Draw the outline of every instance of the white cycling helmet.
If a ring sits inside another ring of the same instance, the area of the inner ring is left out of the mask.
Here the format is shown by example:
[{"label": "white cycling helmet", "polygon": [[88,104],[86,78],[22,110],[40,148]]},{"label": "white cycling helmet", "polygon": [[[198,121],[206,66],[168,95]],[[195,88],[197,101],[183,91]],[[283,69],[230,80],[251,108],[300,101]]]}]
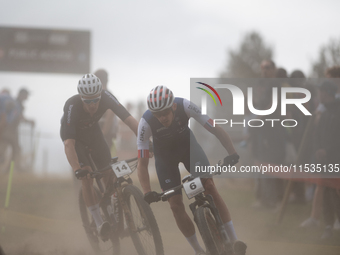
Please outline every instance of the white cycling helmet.
[{"label": "white cycling helmet", "polygon": [[102,84],[99,78],[93,74],[89,73],[89,74],[84,75],[79,81],[77,89],[78,89],[78,93],[82,96],[91,96],[96,95],[101,93],[102,89]]},{"label": "white cycling helmet", "polygon": [[147,100],[148,107],[151,112],[157,112],[162,111],[171,107],[172,107],[174,100],[175,99],[173,94],[172,91],[165,86],[158,86],[151,90]]}]

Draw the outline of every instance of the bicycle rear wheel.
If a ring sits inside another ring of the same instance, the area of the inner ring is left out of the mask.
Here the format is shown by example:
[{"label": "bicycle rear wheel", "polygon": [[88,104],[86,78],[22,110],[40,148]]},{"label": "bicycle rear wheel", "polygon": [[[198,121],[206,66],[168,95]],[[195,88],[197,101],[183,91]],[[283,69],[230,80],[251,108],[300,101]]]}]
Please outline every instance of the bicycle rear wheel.
[{"label": "bicycle rear wheel", "polygon": [[130,210],[132,219],[127,219],[126,218],[127,224],[129,220],[131,220],[137,230],[135,231],[130,230],[130,233],[132,240],[139,255],[164,255],[163,245],[159,229],[155,218],[150,206],[144,200],[143,195],[137,187],[132,185],[129,185],[124,188],[123,193],[124,198]]},{"label": "bicycle rear wheel", "polygon": [[217,255],[222,254],[223,251],[224,253],[224,246],[223,239],[216,224],[215,218],[208,207],[198,207],[195,213],[194,217],[200,233],[206,248],[208,254],[213,255]]},{"label": "bicycle rear wheel", "polygon": [[[109,250],[112,248],[113,252],[113,255],[120,255],[120,246],[118,234],[113,232],[110,235],[110,240],[104,242],[100,237],[97,231],[97,228],[95,223],[90,212],[87,208],[84,201],[82,193],[82,189],[80,189],[79,198],[79,205],[82,222],[87,236],[91,246],[97,255]],[[101,195],[98,189],[94,187],[95,192],[97,197],[97,201],[100,201]],[[111,220],[105,218],[103,211],[102,213],[102,217],[104,221],[108,221],[111,225]]]}]

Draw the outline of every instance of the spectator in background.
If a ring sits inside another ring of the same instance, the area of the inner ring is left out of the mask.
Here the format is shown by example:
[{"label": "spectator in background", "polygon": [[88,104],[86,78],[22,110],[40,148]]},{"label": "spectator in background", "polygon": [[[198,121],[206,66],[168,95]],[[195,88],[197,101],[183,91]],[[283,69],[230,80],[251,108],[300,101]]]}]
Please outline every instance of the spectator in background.
[{"label": "spectator in background", "polygon": [[[300,226],[303,227],[311,227],[318,226],[320,223],[321,213],[322,215],[323,200],[324,194],[323,196],[324,187],[321,185],[317,185],[315,190],[314,192],[312,209],[310,217],[303,221]],[[322,113],[326,111],[326,108],[322,102],[320,102],[318,106],[317,106],[313,115],[315,115],[314,123],[314,126],[318,126]],[[338,66],[334,66],[330,68],[328,68],[325,72],[325,76],[330,79],[335,78],[340,78],[340,67]],[[337,85],[337,86],[335,97],[339,97],[339,88],[338,79],[334,80]],[[337,219],[337,220],[334,225],[336,225],[338,229],[339,227],[339,219]],[[330,233],[331,233],[332,230],[326,230]]]},{"label": "spectator in background", "polygon": [[[329,78],[340,78],[340,66],[334,66],[329,68],[328,68],[325,73],[325,76]],[[339,91],[340,90],[337,90],[337,94]]]},{"label": "spectator in background", "polygon": [[275,77],[277,78],[286,79],[288,78],[287,71],[283,68],[277,68]]},{"label": "spectator in background", "polygon": [[[287,108],[289,114],[289,118],[295,119],[299,124],[293,128],[289,128],[289,133],[290,141],[293,147],[289,151],[294,151],[295,157],[293,162],[286,162],[289,163],[296,163],[297,155],[299,151],[304,133],[305,133],[307,124],[309,119],[294,105],[289,105]],[[299,204],[303,204],[306,202],[305,191],[305,182],[293,182],[292,192],[293,192],[292,202]],[[300,70],[295,70],[291,73],[289,81],[289,87],[293,87],[306,88],[306,78],[304,73]],[[310,163],[310,156],[312,153],[312,139],[308,139],[303,142],[310,142],[310,146],[307,146],[310,150],[306,153],[300,155],[300,162]],[[303,104],[311,113],[313,111],[312,104],[310,102]],[[293,93],[291,96],[294,98],[304,97],[304,95],[300,93]]]},{"label": "spectator in background", "polygon": [[[249,128],[250,140],[252,144],[252,150],[255,161],[259,164],[265,164],[278,165],[282,164],[285,157],[286,135],[284,128],[281,126],[276,126],[272,127],[270,123],[266,123],[260,128]],[[280,179],[273,178],[275,176],[265,176],[270,178],[260,178],[257,180],[256,193],[256,201],[254,204],[255,207],[276,208],[278,202],[282,199],[283,193],[283,181]],[[261,83],[259,84],[261,100],[258,109],[262,109],[262,110],[271,108],[272,104],[272,88],[281,85],[276,83],[276,79],[260,79]],[[271,60],[264,60],[261,64],[261,72],[263,78],[275,78],[276,72],[276,64]],[[269,119],[276,119],[280,118],[280,110],[279,106],[275,112],[268,116],[257,116],[256,118],[260,119],[264,118]]]},{"label": "spectator in background", "polygon": [[[320,88],[320,101],[325,107],[325,111],[321,113],[320,121],[318,123],[316,134],[316,151],[315,153],[316,163],[325,164],[339,164],[340,162],[340,100],[337,100],[335,96],[337,91],[337,87],[332,81],[324,81]],[[322,236],[322,239],[326,239],[331,237],[336,214],[339,220],[340,218],[340,197],[335,188],[328,187],[324,187],[323,198],[323,209],[324,219],[326,226],[325,230]]]},{"label": "spectator in background", "polygon": [[290,78],[292,78],[295,80],[290,80],[291,82],[291,86],[294,87],[304,87],[304,86],[306,79],[305,74],[300,70],[295,70],[291,73]]},{"label": "spectator in background", "polygon": [[9,163],[11,159],[8,156],[6,152],[7,148],[9,144],[9,139],[8,135],[11,131],[11,125],[15,117],[16,113],[15,101],[10,95],[9,91],[5,88],[0,94],[0,164],[1,170],[5,172],[9,170]]},{"label": "spectator in background", "polygon": [[34,121],[26,118],[24,114],[25,107],[24,106],[24,102],[28,99],[29,93],[27,89],[23,88],[19,90],[16,100],[16,115],[8,130],[8,141],[12,147],[13,153],[13,158],[15,163],[15,167],[18,171],[22,170],[21,161],[21,148],[19,142],[19,132],[18,127],[21,122],[25,122],[31,125],[33,130],[35,125]]},{"label": "spectator in background", "polygon": [[261,63],[261,76],[264,78],[275,78],[276,76],[276,66],[274,62],[275,61],[269,60],[263,60]]},{"label": "spectator in background", "polygon": [[[286,138],[287,140],[285,129],[280,125],[272,127],[270,123],[266,123],[260,128],[250,128],[251,139],[254,158],[257,162],[257,164],[261,164],[282,165],[285,158]],[[256,193],[257,200],[253,206],[257,207],[271,208],[275,209],[277,205],[281,200],[283,196],[283,180],[275,177],[276,176],[265,176],[265,178],[258,178]],[[271,119],[280,119],[280,113],[277,109],[273,114],[266,116],[259,116],[256,118],[262,119],[266,118]],[[272,105],[271,94],[267,94],[267,105],[262,109],[268,109]]]},{"label": "spectator in background", "polygon": [[325,73],[325,76],[328,78],[334,78],[334,80],[333,81],[337,86],[336,98],[340,98],[340,80],[335,78],[340,78],[340,66],[334,66],[332,67],[327,69]]},{"label": "spectator in background", "polygon": [[21,123],[19,122],[24,122],[29,123],[33,128],[35,125],[35,124],[34,120],[28,119],[24,116],[24,109],[25,111],[24,103],[28,98],[29,94],[28,90],[25,88],[23,88],[19,90],[16,100],[17,109],[18,113],[16,126],[17,124],[17,126]]},{"label": "spectator in background", "polygon": [[[118,120],[116,116],[111,110],[107,110],[99,121],[99,124],[101,128],[101,130],[104,136],[105,140],[109,147],[111,152],[111,155],[114,156],[116,155],[116,151],[114,141],[116,138],[118,130]],[[107,71],[103,69],[99,69],[94,73],[100,80],[102,82],[103,90],[107,90],[109,91],[107,87],[108,81],[108,75]]]},{"label": "spectator in background", "polygon": [[[293,105],[287,105],[287,118],[297,120],[299,124],[298,126],[293,128],[287,127],[285,129],[287,135],[287,139],[286,143],[284,164],[288,164],[287,165],[296,163],[297,153],[298,149],[304,130],[305,126],[302,122],[305,116],[298,108]],[[305,203],[304,183],[300,182],[293,182],[293,188],[292,186],[293,196],[293,202],[301,203]],[[286,69],[282,68],[277,68],[276,73],[276,78],[278,78],[277,84],[279,88],[282,87],[292,87],[290,83]],[[291,98],[291,99],[299,97],[300,95],[292,93],[287,94],[287,98]],[[283,194],[284,185],[281,182],[280,187],[280,193]]]},{"label": "spectator in background", "polygon": [[[277,68],[276,71],[275,78],[277,78],[277,81],[275,82],[276,86],[274,87],[278,87],[278,96],[279,96],[281,92],[280,89],[282,87],[290,87],[290,84],[288,82],[288,75],[286,69],[282,68]],[[287,96],[289,96],[288,94]]]},{"label": "spectator in background", "polygon": [[[340,67],[336,66],[332,66],[334,67],[328,68],[325,72],[325,77],[332,79],[333,78],[340,78]],[[321,113],[325,111],[326,110],[324,105],[321,103],[320,102],[316,110],[316,121],[317,123],[321,115]],[[338,81],[336,80],[334,80],[334,81],[337,86],[336,98],[340,98],[340,85]]]},{"label": "spectator in background", "polygon": [[259,79],[259,83],[254,90],[254,95],[253,100],[254,106],[258,107],[260,109],[264,109],[265,105],[268,105],[268,98],[265,97],[269,95],[272,93],[272,89],[273,87],[277,87],[277,85],[274,79],[275,79],[277,70],[276,67],[275,63],[271,60],[263,60],[261,63],[261,77],[265,79]]},{"label": "spectator in background", "polygon": [[9,90],[5,89],[1,91],[0,96],[0,140],[4,134],[5,133],[8,126],[13,120],[15,116],[15,102],[13,98],[10,95]]}]

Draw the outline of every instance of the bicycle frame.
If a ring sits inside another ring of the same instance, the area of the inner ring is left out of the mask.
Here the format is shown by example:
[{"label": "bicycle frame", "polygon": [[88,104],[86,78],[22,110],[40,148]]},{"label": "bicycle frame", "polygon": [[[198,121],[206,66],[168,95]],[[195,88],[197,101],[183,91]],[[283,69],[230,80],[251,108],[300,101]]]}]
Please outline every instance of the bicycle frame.
[{"label": "bicycle frame", "polygon": [[[122,177],[118,178],[113,171],[115,182],[114,182],[104,189],[101,179],[102,176],[100,174],[95,177],[98,187],[103,196],[99,202],[100,207],[101,207],[103,212],[106,219],[110,219],[115,221],[113,225],[119,229],[118,223],[115,218],[112,219],[109,215],[107,209],[109,198],[117,191],[117,196],[119,203],[121,206],[127,223],[129,228],[133,232],[137,232],[136,227],[132,220],[132,215],[130,210],[127,204],[123,198],[122,190],[128,185],[132,184],[131,178],[126,178]],[[94,172],[100,173],[112,169],[111,164],[104,168],[99,170],[98,169],[95,164],[90,153],[89,153],[88,157],[92,168]],[[111,158],[111,163],[116,163],[119,157]],[[124,229],[121,229],[120,234],[121,232],[121,237],[125,236]],[[126,161],[128,163],[133,161],[138,158],[134,158]]]},{"label": "bicycle frame", "polygon": [[[195,211],[196,211],[198,207],[208,207],[212,213],[214,218],[216,222],[216,226],[221,235],[223,241],[224,247],[225,252],[227,252],[227,254],[233,254],[233,250],[232,245],[219,213],[217,208],[214,202],[213,198],[210,194],[206,195],[202,192],[194,196],[195,201],[189,205],[191,211],[194,217],[195,215]],[[162,200],[162,201],[166,201],[168,199],[165,199],[168,195],[178,190],[183,188],[183,184],[159,194]],[[183,181],[190,181],[194,179],[187,176],[183,178]],[[203,175],[198,178],[203,178],[204,176],[208,176],[208,173]],[[196,219],[195,216],[194,219],[197,225]]]}]

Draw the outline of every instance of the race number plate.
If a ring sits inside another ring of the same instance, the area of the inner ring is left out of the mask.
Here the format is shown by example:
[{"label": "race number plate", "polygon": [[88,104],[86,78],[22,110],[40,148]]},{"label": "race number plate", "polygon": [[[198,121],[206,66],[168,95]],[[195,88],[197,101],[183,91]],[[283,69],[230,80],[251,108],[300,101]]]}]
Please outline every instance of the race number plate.
[{"label": "race number plate", "polygon": [[125,161],[121,161],[111,165],[112,168],[114,172],[118,178],[123,176],[128,175],[132,173],[132,171],[128,164]]},{"label": "race number plate", "polygon": [[195,179],[189,182],[183,184],[183,186],[184,190],[187,195],[188,199],[190,199],[197,195],[198,194],[204,192],[205,190],[203,186],[200,178],[195,178]]}]

